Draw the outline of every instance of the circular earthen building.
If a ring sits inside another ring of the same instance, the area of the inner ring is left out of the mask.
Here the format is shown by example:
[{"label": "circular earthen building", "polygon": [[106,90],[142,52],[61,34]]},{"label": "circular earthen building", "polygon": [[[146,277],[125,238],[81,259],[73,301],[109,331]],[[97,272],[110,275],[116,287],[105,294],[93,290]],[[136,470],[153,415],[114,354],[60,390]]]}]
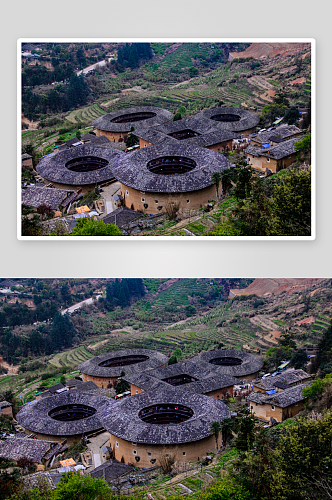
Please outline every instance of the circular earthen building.
[{"label": "circular earthen building", "polygon": [[[211,422],[220,421],[230,416],[229,408],[222,402],[207,396],[189,393],[175,389],[165,390],[161,389],[155,392],[146,392],[129,397],[112,407],[105,409],[102,417],[104,428],[111,433],[110,444],[116,459],[146,468],[150,467],[159,462],[162,455],[174,455],[175,460],[179,462],[191,462],[200,460],[206,453],[216,451],[215,438],[210,429]],[[220,444],[221,436],[219,436],[218,447]]]},{"label": "circular earthen building", "polygon": [[221,129],[243,134],[246,136],[254,132],[260,120],[259,116],[243,109],[230,107],[217,107],[203,110],[194,117],[198,120],[203,119]]},{"label": "circular earthen building", "polygon": [[262,359],[245,352],[236,350],[216,350],[204,352],[191,359],[190,362],[197,366],[211,370],[215,370],[217,374],[226,375],[230,375],[237,378],[249,381],[257,377],[259,372],[264,364]]},{"label": "circular earthen building", "polygon": [[80,392],[72,390],[61,394],[52,396],[26,404],[18,413],[16,417],[19,424],[29,433],[35,433],[38,439],[54,440],[61,442],[65,440],[70,444],[81,440],[84,435],[94,432],[103,428],[100,418],[101,413],[116,403],[110,398]]},{"label": "circular earthen building", "polygon": [[81,146],[73,147],[61,152],[52,154],[45,157],[39,162],[36,168],[38,174],[48,182],[52,182],[53,185],[58,188],[72,190],[80,187],[84,193],[93,189],[99,184],[114,178],[112,167],[117,158],[125,153],[109,148],[95,146],[92,144],[87,144]]},{"label": "circular earthen building", "polygon": [[159,352],[147,349],[127,349],[118,351],[111,352],[89,359],[78,366],[79,369],[83,376],[83,382],[92,381],[101,388],[105,388],[109,385],[112,385],[120,378],[122,370],[127,374],[137,373],[163,366],[167,363],[168,357]]},{"label": "circular earthen building", "polygon": [[124,142],[132,128],[139,129],[159,125],[168,122],[173,119],[173,114],[170,112],[161,108],[152,106],[140,106],[138,107],[126,108],[109,113],[98,118],[92,122],[93,127],[95,127],[97,136],[105,135],[110,140],[113,142]]},{"label": "circular earthen building", "polygon": [[216,198],[216,188],[211,177],[214,172],[221,172],[230,166],[225,156],[209,149],[183,144],[166,144],[148,147],[120,157],[113,169],[114,175],[121,183],[121,193],[126,207],[149,214],[157,214],[165,210],[165,205],[178,203],[180,209],[193,209],[200,208],[210,200]]}]

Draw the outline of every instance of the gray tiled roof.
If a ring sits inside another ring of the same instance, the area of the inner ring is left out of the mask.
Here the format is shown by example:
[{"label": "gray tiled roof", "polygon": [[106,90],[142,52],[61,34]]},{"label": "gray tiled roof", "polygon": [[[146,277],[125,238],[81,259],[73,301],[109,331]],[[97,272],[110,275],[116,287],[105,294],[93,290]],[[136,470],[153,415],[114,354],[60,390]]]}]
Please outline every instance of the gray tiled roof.
[{"label": "gray tiled roof", "polygon": [[73,193],[70,191],[59,189],[51,188],[39,187],[33,186],[35,187],[27,187],[26,189],[22,189],[21,194],[21,200],[22,204],[34,207],[38,207],[44,204],[51,207],[51,209],[55,210],[59,208],[64,201]]},{"label": "gray tiled roof", "polygon": [[[87,360],[78,366],[79,371],[87,375],[105,377],[119,377],[123,370],[127,374],[136,373],[155,368],[156,368],[168,362],[168,357],[156,351],[145,349],[126,349],[107,353]],[[109,359],[130,355],[138,355],[149,356],[146,360],[141,362],[125,366],[112,367],[98,366],[102,363]]]},{"label": "gray tiled roof", "polygon": [[[211,121],[203,118],[197,119],[196,115],[190,118],[179,120],[161,125],[156,127],[151,127],[146,129],[142,129],[134,133],[139,137],[149,142],[154,145],[162,143],[173,144],[185,143],[196,146],[206,147],[226,141],[234,139],[239,137],[239,135],[229,130],[222,130],[214,125]],[[181,131],[183,130],[191,130],[199,135],[185,139],[180,141],[168,134]]]},{"label": "gray tiled roof", "polygon": [[200,394],[206,394],[210,392],[224,388],[233,386],[239,383],[239,380],[229,375],[216,375],[206,379],[182,385],[176,388],[183,391],[194,392]]},{"label": "gray tiled roof", "polygon": [[[93,127],[103,131],[124,132],[129,132],[132,127],[139,129],[152,126],[155,126],[171,120],[174,115],[170,112],[161,108],[150,106],[136,106],[138,107],[124,108],[102,116],[96,119],[92,123]],[[125,123],[117,123],[110,121],[123,115],[135,113],[139,113],[140,112],[151,112],[155,113],[155,116],[144,120]]]},{"label": "gray tiled roof", "polygon": [[248,146],[245,151],[246,154],[250,154],[257,157],[262,156],[268,157],[277,160],[283,158],[292,154],[296,152],[295,147],[295,143],[302,139],[298,138],[295,138],[270,147],[266,149],[263,149],[257,146]]},{"label": "gray tiled roof", "polygon": [[25,490],[30,489],[37,488],[39,487],[41,482],[43,483],[41,484],[47,483],[48,488],[53,489],[55,489],[55,485],[52,479],[52,477],[50,473],[45,471],[40,471],[33,474],[22,476],[23,487]]},{"label": "gray tiled roof", "polygon": [[295,403],[301,402],[304,398],[302,394],[303,388],[311,386],[309,382],[305,384],[301,384],[271,395],[264,395],[261,393],[251,393],[248,398],[249,401],[257,402],[255,403],[259,404],[269,404],[283,408]]},{"label": "gray tiled roof", "polygon": [[21,458],[25,457],[31,460],[36,463],[41,463],[42,458],[44,457],[51,444],[50,441],[31,439],[24,439],[6,438],[0,442],[0,457],[11,459],[15,461],[19,460]]},{"label": "gray tiled roof", "polygon": [[261,387],[266,390],[273,389],[276,385],[277,381],[279,384],[279,382],[290,385],[300,382],[304,380],[308,380],[312,377],[302,369],[294,370],[296,369],[289,369],[273,377],[271,376],[263,378],[255,382],[253,385]]},{"label": "gray tiled roof", "polygon": [[[82,393],[75,390],[71,390],[55,396],[37,400],[24,406],[18,413],[16,417],[19,424],[24,428],[30,431],[44,434],[52,436],[65,436],[83,434],[102,428],[102,424],[100,420],[100,414],[106,407],[115,403],[112,399],[96,395]],[[95,414],[89,417],[74,421],[59,421],[54,419],[49,416],[49,412],[53,409],[68,404],[83,404],[98,410]]]},{"label": "gray tiled roof", "polygon": [[119,207],[119,208],[108,214],[102,219],[105,224],[115,224],[115,222],[118,227],[121,227],[126,224],[138,218],[142,217],[142,213],[129,209],[126,207]]},{"label": "gray tiled roof", "polygon": [[24,160],[32,158],[32,156],[26,153],[25,153],[21,155],[21,159]]},{"label": "gray tiled roof", "polygon": [[[103,412],[102,419],[105,429],[115,436],[129,441],[153,444],[173,444],[190,442],[200,440],[211,435],[210,424],[214,421],[219,421],[230,416],[229,409],[225,404],[210,397],[198,394],[192,394],[182,391],[171,389],[146,392],[126,398],[117,404]],[[193,412],[192,417],[182,423],[174,424],[157,425],[144,422],[139,416],[139,412],[146,407],[167,403],[188,406]]]},{"label": "gray tiled roof", "polygon": [[6,401],[1,401],[0,404],[0,408],[5,408],[11,406],[12,406],[12,404]]},{"label": "gray tiled roof", "polygon": [[[38,174],[52,182],[77,186],[102,182],[114,178],[112,167],[116,159],[120,156],[126,154],[114,149],[101,147],[89,143],[62,151],[57,154],[53,153],[43,158],[38,164],[36,168]],[[104,167],[93,171],[83,172],[77,172],[70,170],[66,167],[66,163],[71,159],[85,157],[97,157],[107,160],[108,164]]]},{"label": "gray tiled roof", "polygon": [[194,364],[191,359],[190,361],[186,361],[169,365],[152,370],[147,373],[152,376],[161,380],[167,378],[175,376],[184,374],[200,380],[210,377],[214,374],[212,367],[210,370],[195,363]]},{"label": "gray tiled roof", "polygon": [[[211,177],[212,173],[219,172],[229,168],[229,163],[225,156],[211,150],[199,147],[192,146],[185,142],[176,140],[176,144],[170,144],[153,146],[141,149],[129,154],[120,157],[113,167],[114,176],[125,185],[141,191],[156,192],[164,192],[169,193],[193,191],[207,187],[213,184]],[[151,160],[166,156],[185,157],[193,160],[196,164],[195,168],[187,173],[175,175],[161,175],[149,171],[146,165]]]},{"label": "gray tiled roof", "polygon": [[53,386],[48,387],[48,391],[53,394],[57,392],[56,391],[64,388],[65,386],[61,383],[59,383]]},{"label": "gray tiled roof", "polygon": [[99,466],[89,473],[93,478],[100,478],[110,482],[119,477],[131,471],[135,471],[134,467],[128,465],[117,461],[117,460],[112,459],[105,462]]},{"label": "gray tiled roof", "polygon": [[301,129],[300,129],[294,125],[281,125],[273,130],[260,133],[255,135],[254,140],[262,144],[270,142],[268,141],[279,142],[284,141],[285,139],[290,137],[293,135],[301,133]]},{"label": "gray tiled roof", "polygon": [[146,372],[142,373],[126,375],[124,378],[128,383],[132,384],[146,392],[160,390],[167,390],[173,387],[169,385],[169,384],[161,380],[150,375]]},{"label": "gray tiled roof", "polygon": [[[199,119],[203,118],[208,120],[212,122],[215,128],[236,132],[240,132],[245,130],[250,129],[258,125],[260,119],[259,116],[253,113],[239,108],[227,107],[218,107],[204,110],[196,115],[196,118]],[[212,121],[211,117],[220,114],[234,114],[240,116],[240,120],[232,122],[225,122],[213,120]]]},{"label": "gray tiled roof", "polygon": [[[201,367],[208,369],[222,375],[229,375],[240,378],[258,371],[263,367],[263,360],[246,352],[235,350],[222,349],[220,350],[216,350],[204,352],[196,356],[189,361],[196,364]],[[211,360],[220,357],[233,357],[241,360],[243,362],[238,365],[216,365],[211,363]]]}]

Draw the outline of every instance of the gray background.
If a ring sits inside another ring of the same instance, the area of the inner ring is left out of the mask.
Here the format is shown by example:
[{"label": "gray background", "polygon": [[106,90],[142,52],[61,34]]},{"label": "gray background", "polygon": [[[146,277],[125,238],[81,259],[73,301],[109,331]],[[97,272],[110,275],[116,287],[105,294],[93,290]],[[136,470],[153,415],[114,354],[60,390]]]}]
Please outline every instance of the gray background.
[{"label": "gray background", "polygon": [[[295,0],[280,1],[264,0],[229,1],[205,0],[135,0],[116,1],[56,0],[12,0],[2,4],[1,56],[1,115],[2,119],[1,162],[1,247],[0,276],[5,277],[67,277],[96,276],[197,277],[217,276],[266,277],[315,277],[331,275],[331,235],[330,212],[332,165],[330,149],[331,115],[330,95],[331,91],[331,34],[329,2],[324,0],[309,1]],[[66,241],[18,241],[16,237],[16,164],[16,118],[17,114],[16,87],[16,40],[24,37],[103,38],[163,37],[220,38],[316,38],[317,48],[317,220],[315,241],[212,241],[195,238],[185,241],[158,241],[129,239],[122,241],[76,241],[70,238]]]}]

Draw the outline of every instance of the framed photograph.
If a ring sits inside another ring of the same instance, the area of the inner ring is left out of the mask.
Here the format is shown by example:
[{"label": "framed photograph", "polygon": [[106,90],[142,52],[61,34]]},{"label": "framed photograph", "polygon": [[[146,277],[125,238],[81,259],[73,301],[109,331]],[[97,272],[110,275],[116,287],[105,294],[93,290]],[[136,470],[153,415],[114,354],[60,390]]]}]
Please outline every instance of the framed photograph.
[{"label": "framed photograph", "polygon": [[195,238],[214,240],[280,239],[315,240],[315,39],[89,39],[18,39],[18,181],[17,200],[18,208],[17,239],[123,239],[131,241],[144,238],[175,240]]}]

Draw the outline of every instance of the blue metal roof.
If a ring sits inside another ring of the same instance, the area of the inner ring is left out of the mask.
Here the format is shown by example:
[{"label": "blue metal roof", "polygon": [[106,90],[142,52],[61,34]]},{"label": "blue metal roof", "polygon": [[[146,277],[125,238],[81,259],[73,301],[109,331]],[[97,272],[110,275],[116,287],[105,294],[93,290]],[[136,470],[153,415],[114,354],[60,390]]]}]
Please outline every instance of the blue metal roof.
[{"label": "blue metal roof", "polygon": [[271,395],[275,393],[275,390],[268,390],[270,391],[266,391],[265,390],[266,394]]},{"label": "blue metal roof", "polygon": [[269,143],[265,143],[267,144],[263,144],[262,147],[263,148],[267,148],[271,146],[271,144]]}]

